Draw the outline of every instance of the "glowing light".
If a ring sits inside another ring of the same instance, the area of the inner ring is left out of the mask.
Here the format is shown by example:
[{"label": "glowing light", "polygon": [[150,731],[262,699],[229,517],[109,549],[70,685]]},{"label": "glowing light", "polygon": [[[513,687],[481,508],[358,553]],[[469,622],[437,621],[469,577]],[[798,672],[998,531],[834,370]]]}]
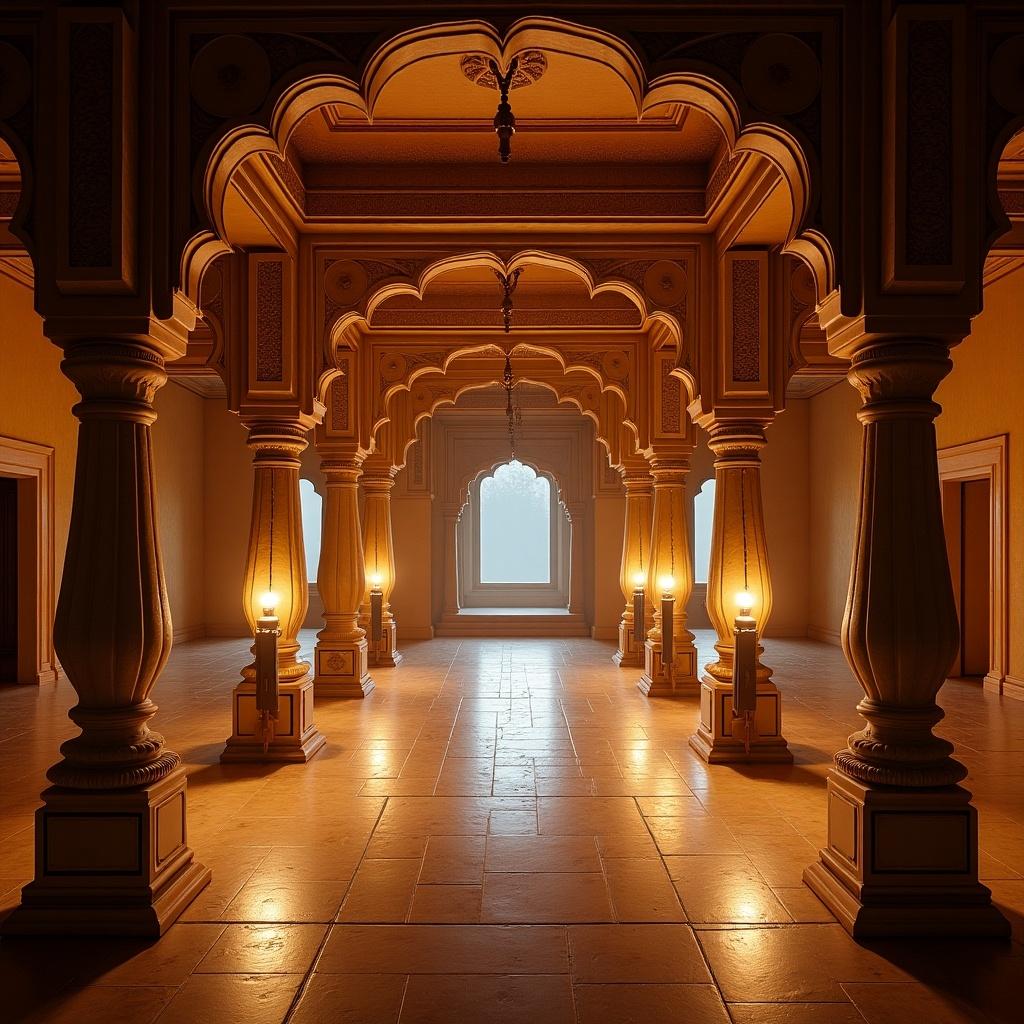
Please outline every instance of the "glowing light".
[{"label": "glowing light", "polygon": [[754,596],[747,591],[740,591],[735,596],[735,602],[742,615],[748,615],[752,609],[755,602]]},{"label": "glowing light", "polygon": [[279,602],[279,595],[273,591],[268,591],[261,594],[260,603],[265,615],[270,615],[275,611]]},{"label": "glowing light", "polygon": [[646,583],[646,575],[643,571],[638,571],[633,574],[633,584],[636,589],[642,589]]},{"label": "glowing light", "polygon": [[378,589],[382,586],[383,578],[379,572],[375,572],[370,575],[370,584],[373,589]]},{"label": "glowing light", "polygon": [[676,583],[675,578],[671,575],[666,575],[660,576],[658,582],[661,590],[666,593],[670,593],[674,590]]}]

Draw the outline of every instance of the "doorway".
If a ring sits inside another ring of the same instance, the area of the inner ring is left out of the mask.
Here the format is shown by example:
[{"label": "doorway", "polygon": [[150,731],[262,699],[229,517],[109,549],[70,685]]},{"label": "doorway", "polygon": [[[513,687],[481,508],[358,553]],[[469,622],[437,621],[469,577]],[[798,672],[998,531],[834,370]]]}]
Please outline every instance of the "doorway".
[{"label": "doorway", "polygon": [[18,645],[19,631],[18,598],[19,583],[18,570],[18,486],[15,478],[0,477],[0,683],[16,682],[18,677]]},{"label": "doorway", "polygon": [[1006,463],[1006,435],[998,436],[938,450],[938,459],[945,538],[960,628],[959,649],[949,675],[980,679],[988,691],[1024,696],[1007,676],[1008,634]]},{"label": "doorway", "polygon": [[990,563],[991,485],[988,479],[948,480],[943,482],[943,512],[946,543],[960,628],[960,646],[950,674],[959,677],[984,678],[991,668],[990,635],[990,602],[991,590]]}]

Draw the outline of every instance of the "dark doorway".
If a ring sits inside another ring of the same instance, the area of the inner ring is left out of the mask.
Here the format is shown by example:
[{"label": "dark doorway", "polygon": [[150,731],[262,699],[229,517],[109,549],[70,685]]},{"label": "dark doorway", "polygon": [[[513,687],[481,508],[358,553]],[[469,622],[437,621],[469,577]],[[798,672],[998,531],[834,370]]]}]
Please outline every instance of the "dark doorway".
[{"label": "dark doorway", "polygon": [[0,682],[16,682],[18,677],[19,601],[18,526],[19,513],[18,502],[18,481],[12,478],[0,476]]},{"label": "dark doorway", "polygon": [[943,509],[947,547],[960,626],[960,648],[951,670],[951,675],[963,677],[985,677],[991,666],[990,633],[991,575],[991,484],[989,479],[947,481],[943,482]]}]

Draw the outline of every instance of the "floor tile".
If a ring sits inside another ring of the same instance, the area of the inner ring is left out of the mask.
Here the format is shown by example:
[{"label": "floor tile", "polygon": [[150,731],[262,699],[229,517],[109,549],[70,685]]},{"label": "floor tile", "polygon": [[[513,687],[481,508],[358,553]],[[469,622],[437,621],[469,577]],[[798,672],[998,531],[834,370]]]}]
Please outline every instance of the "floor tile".
[{"label": "floor tile", "polygon": [[302,978],[295,975],[209,975],[197,974],[188,979],[158,1018],[158,1024],[281,1024]]},{"label": "floor tile", "polygon": [[327,925],[283,925],[231,924],[227,928],[196,968],[196,973],[237,973],[242,974],[293,973],[304,974],[311,966],[315,955],[327,932]]},{"label": "floor tile", "polygon": [[595,840],[593,836],[489,836],[487,842],[484,868],[488,872],[600,872],[602,867]]},{"label": "floor tile", "polygon": [[484,873],[481,921],[492,923],[544,923],[613,921],[613,913],[604,874],[598,873],[583,873],[571,874],[530,872],[526,873]]},{"label": "floor tile", "polygon": [[618,983],[622,982],[695,984],[711,982],[711,977],[692,931],[687,925],[660,924],[626,925],[575,925],[568,928],[573,983]]},{"label": "floor tile", "polygon": [[407,978],[403,975],[370,975],[314,974],[289,1024],[398,1024]]},{"label": "floor tile", "polygon": [[712,985],[634,984],[617,984],[613,985],[579,985],[574,990],[579,1024],[678,1024],[682,1021],[692,1024],[729,1024],[729,1016],[719,994]]},{"label": "floor tile", "polygon": [[572,992],[565,976],[428,976],[410,976],[400,1019],[401,1024],[451,1024],[455,1021],[477,1024],[576,1024]]}]

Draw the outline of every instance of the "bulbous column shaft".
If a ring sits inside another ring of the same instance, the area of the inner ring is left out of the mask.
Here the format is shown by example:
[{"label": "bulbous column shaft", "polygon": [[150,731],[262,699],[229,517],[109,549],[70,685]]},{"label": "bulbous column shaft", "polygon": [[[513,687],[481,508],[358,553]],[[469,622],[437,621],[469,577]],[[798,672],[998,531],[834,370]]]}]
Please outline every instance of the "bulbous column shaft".
[{"label": "bulbous column shaft", "polygon": [[940,410],[931,397],[951,367],[948,338],[865,336],[857,341],[848,378],[863,398],[858,417],[863,426],[860,494],[851,579],[842,632],[843,651],[866,695],[857,708],[867,724],[837,756],[828,780],[828,839],[816,862],[805,869],[804,880],[854,936],[1009,937],[1010,925],[991,901],[991,891],[978,880],[978,816],[967,791],[957,784],[967,770],[951,756],[953,745],[933,735],[932,728],[943,716],[935,701],[957,648],[959,631],[943,531],[934,420]]},{"label": "bulbous column shaft", "polygon": [[[696,693],[699,687],[693,634],[687,628],[686,606],[693,588],[693,568],[685,503],[685,479],[689,469],[689,460],[685,457],[667,459],[656,457],[651,464],[653,483],[653,507],[652,536],[647,594],[654,615],[645,646],[645,670],[639,684],[643,691],[662,695]],[[673,658],[670,667],[662,659],[662,583],[669,576],[673,581]]]},{"label": "bulbous column shaft", "polygon": [[157,710],[149,696],[170,652],[172,631],[157,525],[151,433],[154,394],[165,382],[164,357],[169,352],[156,340],[141,335],[111,339],[88,336],[62,341],[65,352],[62,368],[83,397],[73,410],[80,422],[70,529],[55,623],[55,647],[79,702],[68,714],[82,732],[62,745],[63,758],[46,773],[54,785],[44,791],[36,816],[35,878],[23,890],[21,903],[3,923],[4,934],[161,935],[211,879],[210,871],[198,864],[186,842],[187,780],[178,758],[146,724]]},{"label": "bulbous column shaft", "polygon": [[277,596],[276,611],[281,632],[278,642],[279,702],[272,736],[262,736],[256,723],[255,662],[242,669],[243,682],[233,690],[233,732],[221,756],[221,761],[272,761],[305,762],[322,748],[326,741],[315,725],[310,664],[298,657],[300,646],[298,636],[308,609],[308,588],[299,487],[300,455],[307,445],[307,428],[298,422],[283,420],[248,421],[248,445],[253,454],[254,478],[249,540],[243,586],[243,610],[252,633],[262,612],[264,594],[271,591]]},{"label": "bulbous column shaft", "polygon": [[853,358],[849,377],[864,401],[858,417],[863,425],[861,486],[852,575],[842,630],[843,650],[866,695],[858,707],[867,727],[850,737],[848,750],[836,755],[837,769],[851,777],[875,784],[928,787],[953,784],[966,776],[966,769],[950,757],[953,745],[934,736],[931,729],[944,715],[934,701],[957,650],[959,629],[943,531],[934,424],[939,408],[931,399],[935,389],[952,367],[944,341],[881,342],[864,349]]},{"label": "bulbous column shaft", "polygon": [[396,468],[389,464],[377,464],[368,460],[364,463],[361,481],[364,495],[362,540],[366,582],[360,610],[359,624],[366,632],[370,623],[370,589],[374,576],[379,577],[382,594],[383,641],[381,645],[370,644],[370,658],[375,664],[396,665],[402,658],[396,648],[396,624],[390,603],[396,580],[397,570],[393,538],[391,511],[391,494],[395,481]]},{"label": "bulbous column shaft", "polygon": [[[752,612],[761,636],[770,617],[772,606],[772,593],[761,490],[760,452],[766,443],[762,424],[729,424],[712,426],[708,444],[715,456],[715,499],[706,604],[708,613],[718,637],[715,648],[720,658],[704,668],[716,681],[731,682],[734,645],[733,626],[737,611],[736,594],[747,590],[754,598]],[[759,660],[763,648],[758,644],[758,681],[767,681],[773,672]]]},{"label": "bulbous column shaft", "polygon": [[[282,633],[278,645],[279,676],[282,681],[302,679],[310,670],[309,663],[298,659],[298,636],[308,609],[308,589],[299,488],[300,455],[307,445],[306,432],[301,426],[282,423],[250,423],[248,445],[253,454],[254,480],[250,534],[243,589],[243,608],[251,631],[255,631],[257,618],[261,615],[261,595],[270,590],[278,596],[277,612]],[[245,679],[255,678],[255,666],[250,664],[243,672]]]},{"label": "bulbous column shaft", "polygon": [[619,625],[619,645],[613,660],[620,665],[642,665],[644,660],[643,646],[634,640],[634,617],[633,596],[636,573],[643,573],[646,579],[645,622],[642,629],[645,637],[653,624],[653,614],[649,574],[650,564],[651,530],[653,515],[653,479],[645,459],[627,464],[621,473],[626,494],[622,554],[620,565],[620,587],[626,604]]},{"label": "bulbous column shaft", "polygon": [[61,367],[83,396],[73,410],[80,423],[74,493],[65,563],[54,626],[55,648],[79,702],[68,714],[83,732],[62,745],[63,760],[50,769],[47,776],[59,786],[76,789],[116,789],[153,783],[169,774],[179,763],[178,755],[165,748],[163,737],[149,730],[147,723],[157,709],[148,697],[170,653],[172,628],[157,527],[151,432],[154,393],[166,382],[163,360],[158,352],[137,341],[90,340],[69,346]]},{"label": "bulbous column shaft", "polygon": [[359,623],[359,611],[366,587],[365,568],[358,500],[358,482],[362,471],[360,460],[324,453],[321,464],[325,480],[324,520],[318,576],[318,587],[324,606],[324,626],[317,635],[316,674],[316,692],[334,695],[362,697],[374,687],[368,673],[366,633]]}]

